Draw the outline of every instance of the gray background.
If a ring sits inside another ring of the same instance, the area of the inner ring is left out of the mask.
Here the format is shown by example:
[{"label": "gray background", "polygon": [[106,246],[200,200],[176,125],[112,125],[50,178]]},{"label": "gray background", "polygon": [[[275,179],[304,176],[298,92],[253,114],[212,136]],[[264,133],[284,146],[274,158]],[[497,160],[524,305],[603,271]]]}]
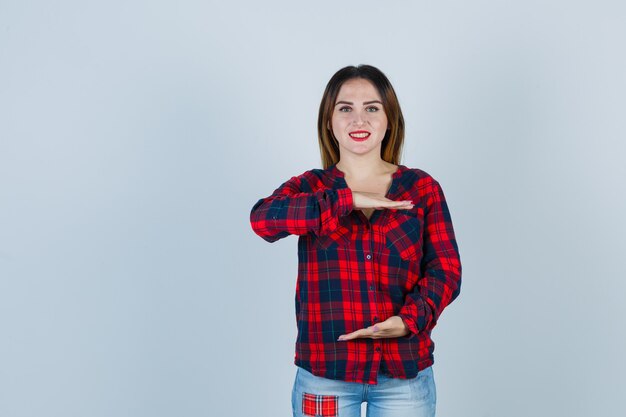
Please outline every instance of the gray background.
[{"label": "gray background", "polygon": [[452,213],[464,266],[462,296],[445,311],[435,333],[439,416],[624,416],[626,349],[623,256],[624,250],[626,102],[626,7],[622,1],[246,1],[0,1],[0,416],[290,416],[290,397],[294,374],[296,239],[292,237],[271,245],[254,235],[249,226],[249,208],[288,178],[320,165],[315,126],[319,101],[328,78],[342,66],[369,62],[386,72],[398,92],[408,126],[403,164],[426,170],[442,183]]}]

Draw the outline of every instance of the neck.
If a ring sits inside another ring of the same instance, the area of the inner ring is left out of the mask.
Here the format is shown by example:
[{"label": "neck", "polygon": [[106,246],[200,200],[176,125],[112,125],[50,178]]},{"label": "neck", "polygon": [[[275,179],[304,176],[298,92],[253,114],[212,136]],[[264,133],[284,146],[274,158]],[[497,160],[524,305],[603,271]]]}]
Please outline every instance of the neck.
[{"label": "neck", "polygon": [[367,155],[356,156],[351,154],[342,156],[336,166],[341,171],[348,177],[357,178],[364,178],[383,173],[388,171],[392,165],[382,159],[379,155],[372,152]]}]

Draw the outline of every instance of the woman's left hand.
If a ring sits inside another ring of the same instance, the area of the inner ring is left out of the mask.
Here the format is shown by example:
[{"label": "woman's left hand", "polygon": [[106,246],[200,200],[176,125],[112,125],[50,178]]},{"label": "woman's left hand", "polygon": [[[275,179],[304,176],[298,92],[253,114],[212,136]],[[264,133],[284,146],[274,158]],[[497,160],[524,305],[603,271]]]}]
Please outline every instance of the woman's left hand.
[{"label": "woman's left hand", "polygon": [[400,337],[408,335],[410,332],[400,316],[393,316],[382,322],[374,324],[371,326],[355,331],[351,333],[339,336],[338,341],[345,341],[360,338],[370,338],[375,339]]}]

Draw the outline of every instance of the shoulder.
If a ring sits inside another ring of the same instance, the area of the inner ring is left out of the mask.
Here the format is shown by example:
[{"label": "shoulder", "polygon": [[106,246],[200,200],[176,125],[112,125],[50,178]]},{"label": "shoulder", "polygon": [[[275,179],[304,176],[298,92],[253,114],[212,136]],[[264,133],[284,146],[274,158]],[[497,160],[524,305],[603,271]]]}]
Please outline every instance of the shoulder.
[{"label": "shoulder", "polygon": [[431,204],[435,201],[443,199],[443,192],[439,183],[430,173],[418,168],[411,168],[400,166],[399,173],[400,171],[399,187],[400,191],[410,196],[416,201],[421,201],[424,206],[427,206]]},{"label": "shoulder", "polygon": [[325,169],[315,168],[306,171],[295,177],[302,181],[315,182],[322,181],[330,177],[332,173],[330,169]]},{"label": "shoulder", "polygon": [[296,183],[302,192],[313,192],[321,188],[325,188],[330,186],[334,183],[336,176],[331,168],[325,169],[314,168],[292,177],[288,182]]},{"label": "shoulder", "polygon": [[402,183],[408,186],[422,186],[436,184],[437,180],[431,175],[427,172],[421,169],[417,168],[412,168],[400,165],[398,167],[398,172]]}]

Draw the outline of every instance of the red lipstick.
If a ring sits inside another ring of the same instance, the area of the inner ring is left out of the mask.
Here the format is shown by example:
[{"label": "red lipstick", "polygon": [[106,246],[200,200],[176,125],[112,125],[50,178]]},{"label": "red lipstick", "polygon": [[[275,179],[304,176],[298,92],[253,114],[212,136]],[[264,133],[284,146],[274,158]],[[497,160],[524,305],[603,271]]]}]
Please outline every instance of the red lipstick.
[{"label": "red lipstick", "polygon": [[359,130],[357,131],[349,132],[349,136],[354,140],[359,142],[367,140],[371,134],[367,131],[363,130]]}]

